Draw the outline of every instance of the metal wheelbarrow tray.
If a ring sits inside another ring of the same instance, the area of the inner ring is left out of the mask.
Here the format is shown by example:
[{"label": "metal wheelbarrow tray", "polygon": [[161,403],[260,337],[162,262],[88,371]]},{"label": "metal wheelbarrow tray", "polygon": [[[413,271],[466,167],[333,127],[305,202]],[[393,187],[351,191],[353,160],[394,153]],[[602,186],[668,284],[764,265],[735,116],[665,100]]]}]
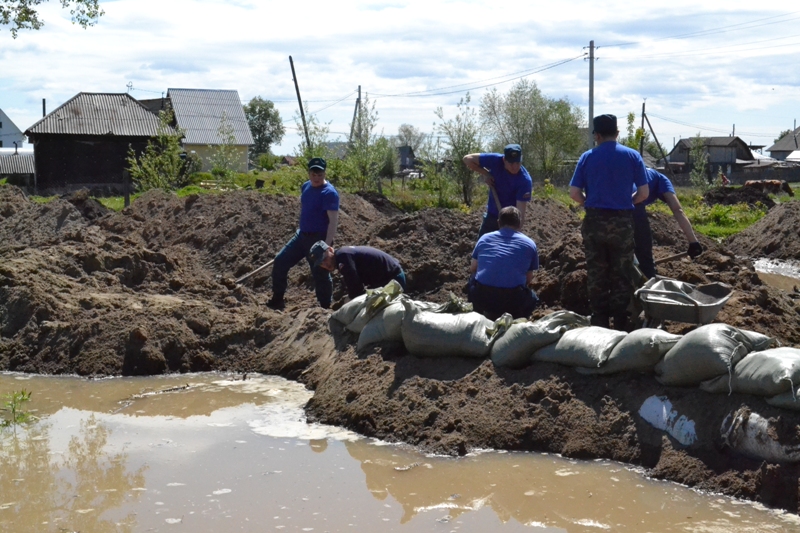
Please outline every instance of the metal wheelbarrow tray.
[{"label": "metal wheelbarrow tray", "polygon": [[639,300],[643,308],[648,322],[665,320],[688,323],[705,324],[712,322],[720,310],[732,295],[732,287],[726,284],[717,282],[709,284],[697,286],[673,279],[656,277],[651,279],[641,288],[636,291],[635,295]]}]

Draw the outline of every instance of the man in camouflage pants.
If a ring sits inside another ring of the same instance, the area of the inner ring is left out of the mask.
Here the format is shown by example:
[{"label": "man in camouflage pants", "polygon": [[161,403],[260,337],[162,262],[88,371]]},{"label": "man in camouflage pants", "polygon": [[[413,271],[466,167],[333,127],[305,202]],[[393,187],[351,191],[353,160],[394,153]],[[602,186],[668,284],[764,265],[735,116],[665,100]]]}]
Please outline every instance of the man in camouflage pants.
[{"label": "man in camouflage pants", "polygon": [[596,147],[584,153],[578,163],[570,184],[570,197],[585,208],[586,212],[582,227],[582,232],[587,269],[587,285],[592,325],[608,328],[612,317],[615,330],[626,330],[628,323],[627,307],[632,297],[633,285],[629,276],[634,270],[633,205],[647,198],[649,192],[643,160],[637,152],[617,143],[617,118],[613,115],[601,115],[593,119]]}]

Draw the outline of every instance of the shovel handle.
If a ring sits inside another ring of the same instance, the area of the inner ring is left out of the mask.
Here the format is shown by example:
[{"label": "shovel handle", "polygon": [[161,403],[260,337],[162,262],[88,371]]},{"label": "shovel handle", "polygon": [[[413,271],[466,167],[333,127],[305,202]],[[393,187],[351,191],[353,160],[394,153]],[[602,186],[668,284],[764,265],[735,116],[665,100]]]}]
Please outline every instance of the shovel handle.
[{"label": "shovel handle", "polygon": [[656,265],[680,259],[688,256],[688,252],[683,252],[676,254],[659,259],[654,261]]},{"label": "shovel handle", "polygon": [[248,273],[237,279],[236,279],[235,283],[238,284],[242,283],[242,282],[273,264],[275,260],[273,258],[272,260],[252,271]]}]

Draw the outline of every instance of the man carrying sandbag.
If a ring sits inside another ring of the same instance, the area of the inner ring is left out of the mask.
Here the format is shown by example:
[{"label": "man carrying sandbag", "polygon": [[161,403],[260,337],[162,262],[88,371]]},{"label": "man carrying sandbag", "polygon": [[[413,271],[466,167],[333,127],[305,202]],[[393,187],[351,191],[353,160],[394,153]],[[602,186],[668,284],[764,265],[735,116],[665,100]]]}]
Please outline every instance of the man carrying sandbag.
[{"label": "man carrying sandbag", "polygon": [[314,266],[332,272],[338,269],[343,278],[350,300],[365,293],[365,288],[374,288],[383,287],[393,279],[397,281],[405,292],[406,284],[405,274],[398,260],[383,251],[367,246],[346,246],[335,250],[324,241],[318,241],[311,248],[309,256]]},{"label": "man carrying sandbag", "polygon": [[511,206],[501,209],[498,219],[500,229],[481,236],[474,249],[470,268],[471,277],[469,291],[469,301],[473,303],[474,310],[492,320],[499,318],[504,313],[509,313],[515,318],[528,317],[539,303],[538,297],[528,286],[535,270],[539,267],[538,251],[535,242],[521,232],[521,213],[516,207]]}]

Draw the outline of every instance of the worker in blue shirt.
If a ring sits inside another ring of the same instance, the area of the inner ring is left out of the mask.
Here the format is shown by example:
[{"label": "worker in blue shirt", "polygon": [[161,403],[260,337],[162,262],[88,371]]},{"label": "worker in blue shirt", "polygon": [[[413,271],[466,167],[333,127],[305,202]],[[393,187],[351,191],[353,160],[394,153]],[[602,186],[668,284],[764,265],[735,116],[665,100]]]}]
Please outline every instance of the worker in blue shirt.
[{"label": "worker in blue shirt", "polygon": [[339,195],[335,188],[326,180],[326,161],[322,158],[316,157],[309,160],[308,167],[309,180],[301,186],[301,205],[299,228],[293,237],[282,249],[275,258],[272,272],[273,294],[267,305],[279,311],[285,307],[284,297],[287,287],[288,271],[303,259],[307,259],[313,276],[316,296],[321,307],[329,308],[332,298],[332,280],[329,272],[313,265],[312,261],[307,257],[312,246],[318,241],[323,240],[329,245],[333,244],[338,224],[339,206]]},{"label": "worker in blue shirt", "polygon": [[583,154],[579,159],[570,184],[570,198],[586,208],[581,230],[583,239],[587,273],[587,288],[592,325],[609,328],[612,317],[615,330],[627,330],[629,318],[627,308],[633,294],[634,253],[633,220],[634,204],[645,200],[649,193],[643,160],[637,152],[615,141],[619,134],[616,115],[605,114],[593,118],[595,147]]},{"label": "worker in blue shirt", "polygon": [[531,201],[532,180],[528,172],[522,164],[522,152],[519,144],[510,144],[505,147],[503,154],[491,153],[475,153],[464,156],[463,161],[468,169],[479,173],[484,176],[484,180],[489,188],[489,192],[487,206],[479,232],[479,237],[491,231],[497,231],[499,227],[498,222],[499,210],[505,207],[512,206],[516,207],[520,214],[521,224],[520,228],[524,227],[527,204]]},{"label": "worker in blue shirt", "polygon": [[397,281],[404,290],[406,289],[406,279],[405,274],[398,260],[385,252],[369,246],[347,246],[335,249],[324,241],[320,241],[312,246],[310,254],[315,266],[330,272],[338,270],[343,278],[350,300],[365,293],[365,288],[376,288],[383,287],[393,279]]},{"label": "worker in blue shirt", "polygon": [[487,233],[480,237],[473,251],[470,269],[469,301],[473,303],[474,310],[492,320],[496,319],[504,313],[509,313],[515,318],[529,317],[540,301],[533,290],[528,287],[533,277],[533,272],[539,268],[538,250],[535,242],[521,232],[521,214],[516,207],[511,206],[501,209],[498,219],[499,230]]},{"label": "worker in blue shirt", "polygon": [[652,249],[653,245],[650,224],[645,206],[652,204],[658,200],[665,202],[670,208],[676,221],[686,237],[689,246],[687,253],[692,259],[703,253],[703,248],[696,238],[691,224],[683,210],[672,183],[666,176],[649,167],[646,171],[649,194],[644,201],[635,204],[634,215],[634,230],[635,252],[641,272],[649,278],[656,277],[656,271]]}]

